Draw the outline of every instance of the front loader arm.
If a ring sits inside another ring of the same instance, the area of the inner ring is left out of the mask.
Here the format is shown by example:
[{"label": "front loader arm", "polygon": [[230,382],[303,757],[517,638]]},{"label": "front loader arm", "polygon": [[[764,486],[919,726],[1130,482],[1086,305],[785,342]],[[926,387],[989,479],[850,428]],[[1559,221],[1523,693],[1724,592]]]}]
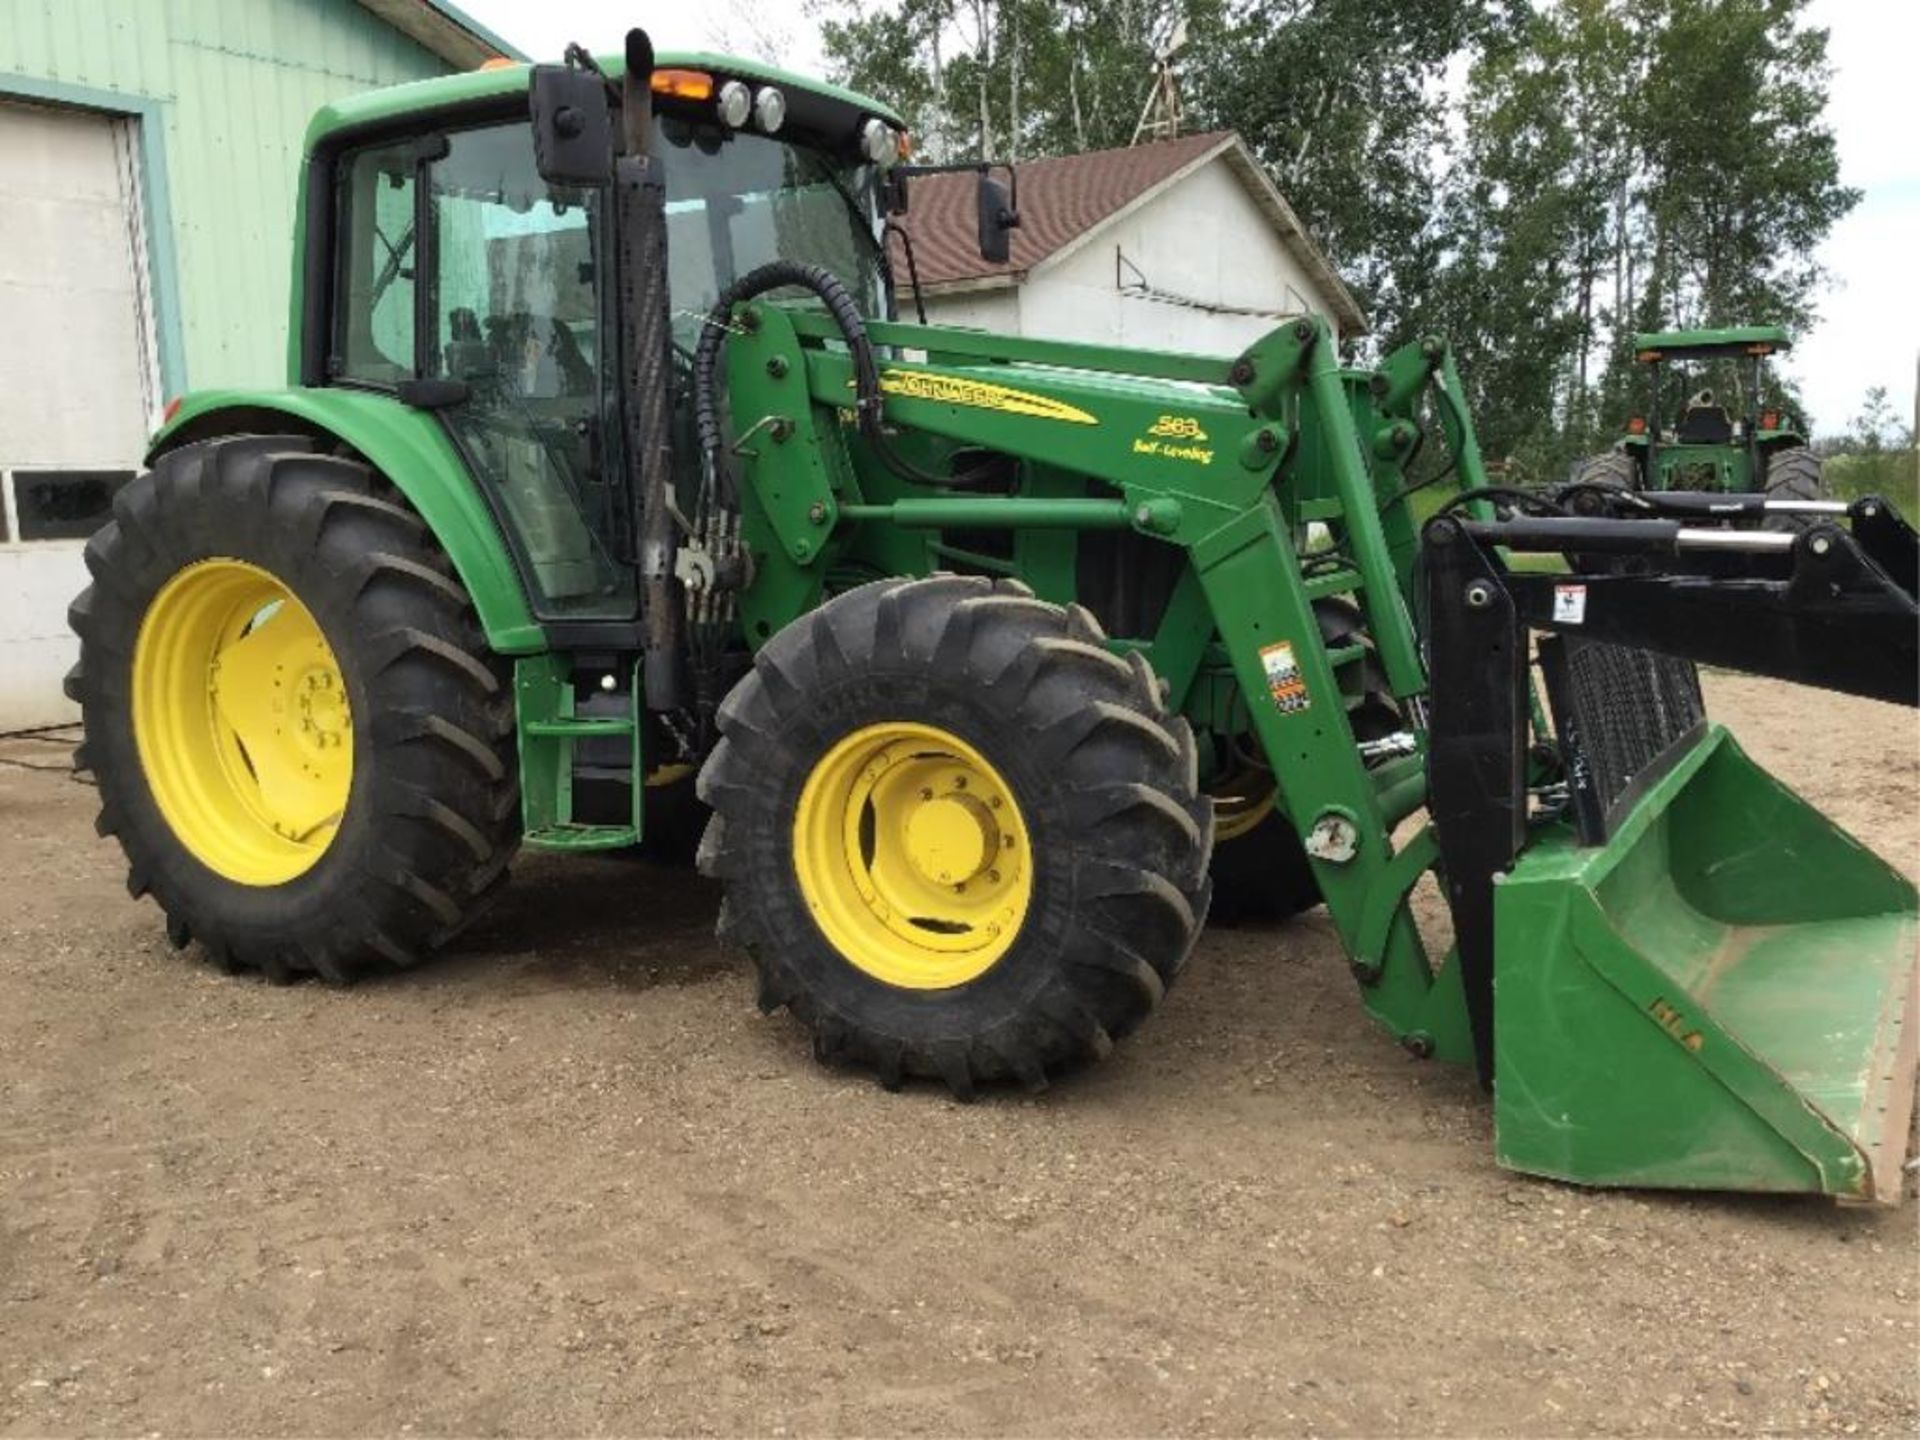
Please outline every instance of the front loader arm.
[{"label": "front loader arm", "polygon": [[[1432,853],[1418,842],[1402,856],[1390,834],[1423,800],[1418,758],[1369,768],[1348,724],[1336,668],[1363,658],[1358,646],[1336,654],[1323,644],[1314,605],[1324,597],[1350,594],[1365,611],[1376,654],[1395,694],[1417,702],[1426,687],[1405,594],[1411,558],[1388,543],[1379,518],[1383,491],[1367,455],[1413,448],[1339,367],[1331,334],[1318,320],[1284,326],[1234,360],[1150,354],[908,326],[871,325],[872,340],[929,358],[885,360],[878,370],[888,428],[926,464],[943,455],[962,471],[982,451],[1016,460],[1021,480],[993,493],[916,482],[879,464],[853,422],[853,364],[829,316],[760,303],[743,308],[726,354],[733,441],[743,477],[743,526],[755,556],[754,584],[741,600],[749,637],[765,638],[813,605],[835,577],[935,569],[951,534],[1000,531],[1021,545],[1103,531],[1127,532],[1180,552],[1185,567],[1155,634],[1115,636],[1115,647],[1143,650],[1200,730],[1218,721],[1193,677],[1209,663],[1233,678],[1232,723],[1246,727],[1267,759],[1373,1013],[1417,1051],[1466,1058],[1466,1030],[1450,966],[1437,979],[1404,904]],[[1062,567],[1021,570],[1047,600],[1075,599],[1071,542]],[[1295,543],[1301,518],[1326,519],[1341,543],[1305,565]],[[1420,357],[1423,377],[1445,379],[1445,350]],[[1472,454],[1470,427],[1454,451]]]}]

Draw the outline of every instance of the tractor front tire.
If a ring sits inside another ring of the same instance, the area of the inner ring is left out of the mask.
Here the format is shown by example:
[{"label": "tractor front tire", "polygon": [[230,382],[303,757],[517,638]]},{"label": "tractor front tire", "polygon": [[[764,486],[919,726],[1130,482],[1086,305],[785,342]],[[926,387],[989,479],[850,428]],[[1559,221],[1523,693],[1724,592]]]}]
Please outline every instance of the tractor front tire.
[{"label": "tractor front tire", "polygon": [[776,634],[720,708],[721,740],[700,774],[700,796],[715,812],[701,846],[701,869],[725,883],[720,936],[746,952],[758,972],[761,1010],[788,1007],[811,1031],[818,1058],[872,1069],[889,1088],[916,1076],[936,1078],[963,1100],[981,1086],[1014,1079],[1035,1090],[1066,1069],[1101,1056],[1148,1015],[1185,963],[1208,907],[1212,806],[1197,788],[1197,752],[1186,722],[1167,713],[1145,661],[1115,657],[1088,611],[1040,602],[1015,582],[939,576],[877,582],[840,595]]},{"label": "tractor front tire", "polygon": [[420,518],[364,463],[317,452],[304,436],[245,436],[195,443],[167,453],[116,497],[112,519],[85,548],[92,583],[69,611],[82,645],[67,691],[83,707],[84,741],[76,759],[97,778],[101,807],[97,828],[124,849],[130,893],[155,897],[176,947],[196,941],[223,970],[254,969],[279,982],[308,972],[342,984],[368,968],[409,965],[454,936],[502,883],[519,835],[511,689],[483,640],[468,596]]}]

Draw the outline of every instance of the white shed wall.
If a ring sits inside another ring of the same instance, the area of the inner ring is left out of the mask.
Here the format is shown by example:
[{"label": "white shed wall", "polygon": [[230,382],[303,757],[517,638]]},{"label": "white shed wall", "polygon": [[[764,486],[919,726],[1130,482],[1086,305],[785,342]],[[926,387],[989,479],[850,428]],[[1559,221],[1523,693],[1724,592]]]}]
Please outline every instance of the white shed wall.
[{"label": "white shed wall", "polygon": [[82,540],[39,538],[24,524],[27,476],[50,477],[73,471],[130,474],[138,468],[158,391],[132,126],[141,123],[83,111],[0,101],[0,330],[0,627],[0,731],[66,722],[78,714],[60,684],[79,648],[66,622],[67,605],[87,583]]},{"label": "white shed wall", "polygon": [[[1020,312],[1018,291],[1012,285],[1001,288],[927,297],[926,305],[929,324],[933,325],[976,328],[1003,334],[1020,332]],[[910,296],[902,296],[899,305],[901,319],[912,320],[914,313]]]},{"label": "white shed wall", "polygon": [[78,716],[78,708],[64,697],[62,681],[77,657],[78,644],[66,621],[66,606],[89,582],[81,542],[57,542],[23,546],[0,544],[0,731],[59,724]]},{"label": "white shed wall", "polygon": [[[1124,293],[1116,280],[1116,247],[1152,288],[1197,301],[1276,312],[1330,314],[1330,306],[1224,161],[1217,158],[1120,220],[1106,224],[1075,253],[1035,270],[1017,292],[1018,331],[1023,335],[1209,354],[1234,354],[1281,322],[1268,316],[1222,314]],[[1001,311],[988,320],[963,320],[955,323],[1002,325]],[[1119,267],[1124,280],[1136,281],[1134,271]]]}]

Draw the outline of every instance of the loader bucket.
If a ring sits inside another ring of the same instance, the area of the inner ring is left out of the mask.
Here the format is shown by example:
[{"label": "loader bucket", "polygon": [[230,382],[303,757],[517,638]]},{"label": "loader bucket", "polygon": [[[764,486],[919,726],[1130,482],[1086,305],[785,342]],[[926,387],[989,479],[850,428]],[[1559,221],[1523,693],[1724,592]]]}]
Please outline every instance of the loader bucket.
[{"label": "loader bucket", "polygon": [[1821,1193],[1861,1200],[1898,1201],[1914,1094],[1920,1019],[1914,886],[1750,760],[1724,730],[1714,727],[1643,795],[1604,845],[1584,849],[1558,827],[1529,847],[1496,890],[1494,972],[1495,1102],[1498,1158],[1507,1167],[1584,1184]]}]

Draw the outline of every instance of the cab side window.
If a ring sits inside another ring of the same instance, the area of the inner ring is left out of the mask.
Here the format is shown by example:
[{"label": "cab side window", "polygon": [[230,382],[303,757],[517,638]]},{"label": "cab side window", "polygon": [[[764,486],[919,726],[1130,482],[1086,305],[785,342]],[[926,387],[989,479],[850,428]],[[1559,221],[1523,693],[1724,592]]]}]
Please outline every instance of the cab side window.
[{"label": "cab side window", "polygon": [[391,385],[415,374],[416,149],[410,145],[387,145],[347,152],[337,169],[334,334],[329,366],[332,376]]}]

